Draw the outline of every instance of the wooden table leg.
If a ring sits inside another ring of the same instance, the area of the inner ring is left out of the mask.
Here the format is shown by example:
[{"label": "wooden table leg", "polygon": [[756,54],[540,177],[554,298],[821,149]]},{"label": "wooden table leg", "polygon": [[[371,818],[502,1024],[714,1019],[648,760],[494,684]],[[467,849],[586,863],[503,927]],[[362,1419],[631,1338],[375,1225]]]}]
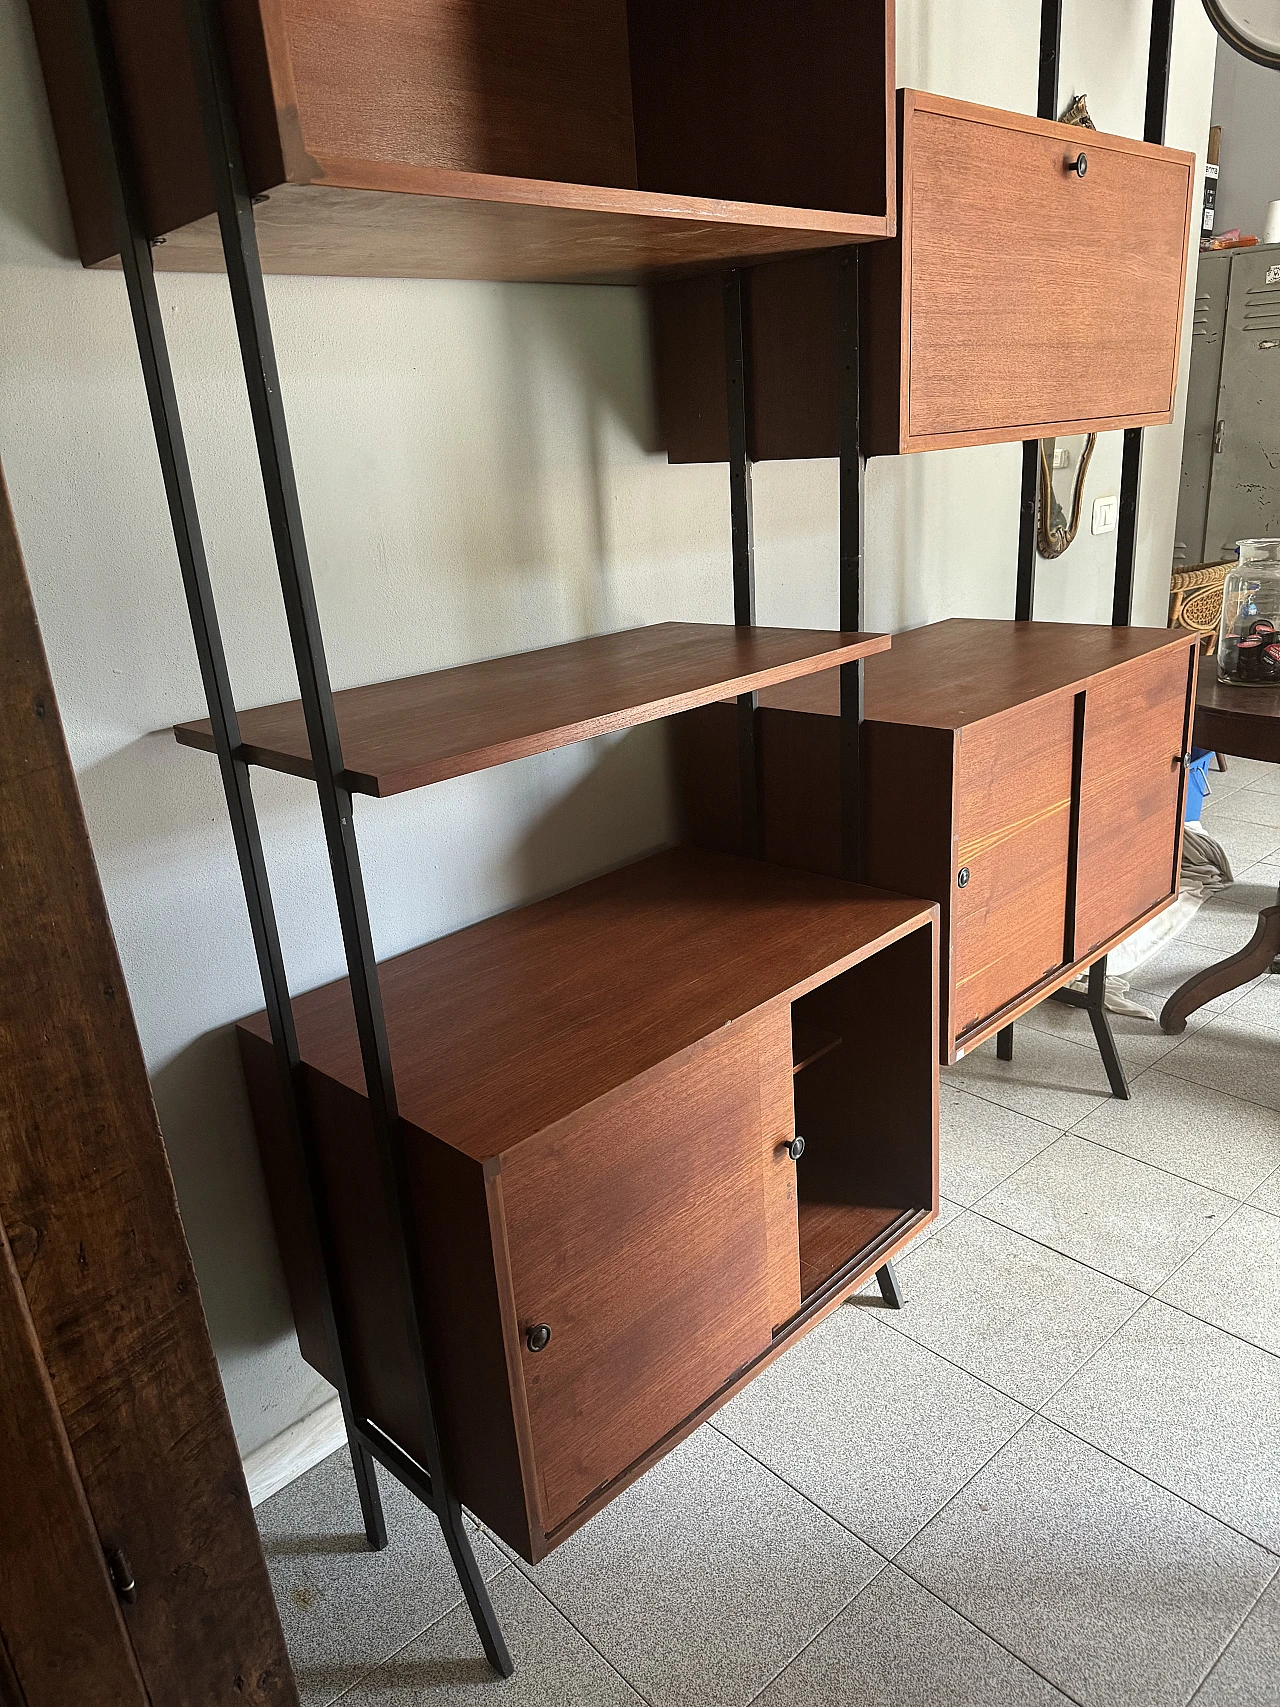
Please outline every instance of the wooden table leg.
[{"label": "wooden table leg", "polygon": [[1188,1016],[1207,1002],[1269,970],[1273,961],[1280,952],[1280,904],[1261,910],[1253,937],[1244,949],[1189,979],[1169,997],[1160,1014],[1160,1029],[1169,1034],[1178,1034],[1185,1030]]}]

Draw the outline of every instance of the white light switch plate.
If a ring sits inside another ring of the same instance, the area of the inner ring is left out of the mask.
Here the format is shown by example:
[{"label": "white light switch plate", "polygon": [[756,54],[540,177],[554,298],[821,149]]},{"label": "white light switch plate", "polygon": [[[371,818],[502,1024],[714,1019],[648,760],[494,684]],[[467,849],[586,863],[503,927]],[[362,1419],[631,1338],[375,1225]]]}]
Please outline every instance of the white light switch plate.
[{"label": "white light switch plate", "polygon": [[1094,502],[1092,514],[1092,534],[1098,535],[1114,531],[1117,525],[1117,497],[1112,495],[1097,498]]}]

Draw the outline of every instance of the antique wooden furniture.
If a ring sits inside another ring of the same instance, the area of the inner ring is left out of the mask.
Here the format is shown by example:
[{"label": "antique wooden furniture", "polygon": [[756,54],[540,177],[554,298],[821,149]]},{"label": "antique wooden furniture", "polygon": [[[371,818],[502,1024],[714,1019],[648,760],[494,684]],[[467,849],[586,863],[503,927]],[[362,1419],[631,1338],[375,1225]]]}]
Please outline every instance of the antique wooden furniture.
[{"label": "antique wooden furniture", "polygon": [[[464,1503],[531,1562],[543,1556],[884,1262],[936,1212],[936,909],[924,903],[732,856],[677,848],[409,952],[380,969],[440,1392],[439,1424]],[[335,1222],[338,1288],[345,1301],[371,1425],[411,1459],[424,1459],[408,1370],[412,1355],[390,1297],[386,1203],[367,1165],[371,1121],[346,980],[294,1000],[302,1060]],[[263,1015],[238,1028],[305,1356],[329,1373],[307,1254],[289,1235],[306,1188],[290,1167],[268,1026]]]},{"label": "antique wooden furniture", "polygon": [[0,626],[5,648],[0,681],[0,889],[4,896],[0,962],[0,1326],[0,1699],[25,1707],[246,1707],[296,1707],[297,1697],[170,1177],[134,1021],[102,895],[4,486],[0,477]]},{"label": "antique wooden furniture", "polygon": [[[899,92],[900,206],[898,238],[866,250],[863,269],[863,449],[875,455],[1162,424],[1172,420],[1194,185],[1192,154],[907,90]],[[818,254],[754,265],[749,272],[749,451],[755,460],[836,455],[837,292],[835,259]],[[727,453],[720,302],[714,278],[661,283],[654,290],[655,369],[661,445],[675,462],[723,460]]]},{"label": "antique wooden furniture", "polygon": [[[941,1049],[952,1062],[1091,964],[1177,896],[1184,761],[1188,754],[1195,637],[1178,631],[954,620],[897,635],[891,651],[867,661],[863,734],[865,869],[867,880],[930,897],[941,906]],[[838,703],[832,676],[823,676],[760,694],[761,768],[766,858],[818,872],[837,869],[840,771]],[[732,846],[740,832],[735,798],[718,780],[734,732],[731,708],[718,704],[681,717],[674,725],[687,831],[695,845]]]},{"label": "antique wooden furniture", "polygon": [[[884,238],[894,229],[893,0],[802,0],[781,10],[767,0],[383,0],[246,0],[222,6],[249,187],[262,200],[255,217],[264,271],[465,278],[622,281],[661,271]],[[210,271],[224,266],[180,0],[108,0],[150,234],[165,241],[154,260],[161,268]],[[88,266],[119,253],[105,182],[85,117],[85,75],[77,55],[76,0],[31,0],[81,255]]]},{"label": "antique wooden furniture", "polygon": [[[1280,687],[1243,687],[1218,682],[1215,659],[1202,661],[1194,725],[1194,743],[1218,752],[1280,765]],[[1280,893],[1276,905],[1261,910],[1253,938],[1239,952],[1192,976],[1167,999],[1160,1016],[1161,1029],[1172,1034],[1184,1032],[1189,1015],[1211,1000],[1270,970],[1274,974],[1280,966]]]}]

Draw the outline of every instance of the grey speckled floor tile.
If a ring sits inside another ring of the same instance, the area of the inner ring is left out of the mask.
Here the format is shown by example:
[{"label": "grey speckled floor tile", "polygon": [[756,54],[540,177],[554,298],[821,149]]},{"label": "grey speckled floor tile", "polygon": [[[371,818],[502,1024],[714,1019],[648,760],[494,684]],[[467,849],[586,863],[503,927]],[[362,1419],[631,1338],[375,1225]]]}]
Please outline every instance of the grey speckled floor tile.
[{"label": "grey speckled floor tile", "polygon": [[[1275,905],[1277,897],[1276,885],[1266,880],[1259,881],[1238,877],[1228,889],[1208,899],[1195,914],[1181,939],[1216,949],[1221,957],[1237,952],[1248,943],[1256,927],[1258,913],[1264,908]],[[1267,797],[1280,810],[1280,795]]]},{"label": "grey speckled floor tile", "polygon": [[1068,1132],[980,1202],[980,1213],[1143,1291],[1155,1291],[1236,1206],[1235,1201]]},{"label": "grey speckled floor tile", "polygon": [[1008,1063],[998,1061],[994,1037],[945,1073],[943,1081],[1060,1130],[1072,1125],[1111,1093],[1097,1049],[1025,1027],[1016,1034],[1015,1061]]},{"label": "grey speckled floor tile", "polygon": [[1055,1139],[1058,1130],[945,1082],[940,1087],[940,1164],[942,1193],[959,1204],[971,1204]]},{"label": "grey speckled floor tile", "polygon": [[1137,1314],[1045,1408],[1045,1415],[1275,1551],[1280,1552],[1280,1359],[1153,1299]]},{"label": "grey speckled floor tile", "polygon": [[1217,772],[1216,763],[1210,765],[1210,781],[1215,792],[1220,788],[1229,789],[1235,787],[1269,788],[1280,793],[1280,765],[1268,762],[1227,756],[1227,772]]},{"label": "grey speckled floor tile", "polygon": [[1260,1185],[1249,1200],[1252,1205],[1276,1215],[1280,1215],[1280,1169]]},{"label": "grey speckled floor tile", "polygon": [[[1222,949],[1189,940],[1185,935],[1177,938],[1158,954],[1136,968],[1131,977],[1134,998],[1143,1005],[1154,1009],[1158,1015],[1166,999],[1190,977],[1218,963],[1223,957]],[[1216,1015],[1231,1007],[1243,993],[1243,988],[1231,991],[1207,1004],[1196,1014]],[[1188,1033],[1199,1028],[1189,1024]]]},{"label": "grey speckled floor tile", "polygon": [[890,1565],[757,1699],[759,1707],[980,1707],[1067,1707],[1067,1697],[920,1586]]},{"label": "grey speckled floor tile", "polygon": [[512,1707],[642,1707],[642,1699],[520,1572],[507,1571],[493,1586],[493,1604],[517,1670],[511,1679],[500,1679],[482,1655],[472,1621],[464,1605],[454,1609],[342,1697],[342,1707],[420,1707],[429,1700],[433,1707],[463,1707],[474,1700],[510,1703]]},{"label": "grey speckled floor tile", "polygon": [[1268,862],[1280,846],[1280,831],[1267,825],[1244,822],[1225,816],[1225,809],[1233,795],[1224,799],[1221,804],[1214,803],[1206,806],[1202,819],[1204,828],[1226,851],[1234,870],[1239,871],[1261,862]]},{"label": "grey speckled floor tile", "polygon": [[[460,1600],[461,1592],[435,1516],[388,1475],[379,1474],[389,1538],[388,1549],[376,1554],[367,1548],[348,1453],[342,1448],[255,1511],[280,1615],[304,1707],[329,1702]],[[472,1539],[478,1562],[487,1579],[506,1569],[506,1561],[485,1537],[473,1531]]]},{"label": "grey speckled floor tile", "polygon": [[1280,1029],[1280,977],[1272,974],[1263,977],[1242,993],[1239,1000],[1231,1006],[1232,1020],[1239,1025],[1248,1025],[1273,1034]]},{"label": "grey speckled floor tile", "polygon": [[1247,1205],[1236,1212],[1165,1284],[1158,1295],[1170,1304],[1280,1356],[1280,1217]]},{"label": "grey speckled floor tile", "polygon": [[1270,1576],[1276,1562],[1268,1553],[1175,1496],[1048,1423],[1035,1418],[900,1555],[901,1567],[1059,1687],[1090,1707],[1183,1707]]},{"label": "grey speckled floor tile", "polygon": [[1280,1575],[1276,1575],[1194,1698],[1193,1707],[1275,1707],[1280,1700]]},{"label": "grey speckled floor tile", "polygon": [[534,1580],[571,1621],[655,1707],[747,1703],[882,1567],[877,1555],[715,1430],[704,1426],[537,1567]]},{"label": "grey speckled floor tile", "polygon": [[981,1212],[960,1217],[925,1247],[904,1261],[902,1272],[907,1301],[902,1311],[886,1312],[883,1321],[1029,1406],[1039,1406],[1141,1305],[1144,1295],[1059,1253],[981,1217]]},{"label": "grey speckled floor tile", "polygon": [[1094,1110],[1072,1129],[1081,1136],[1233,1198],[1244,1199],[1280,1165],[1280,1118],[1274,1113],[1157,1067],[1142,1078],[1140,1089],[1129,1102],[1113,1100]]},{"label": "grey speckled floor tile", "polygon": [[1274,1029],[1238,1016],[1235,1008],[1214,1015],[1210,1023],[1186,1035],[1181,1046],[1162,1061],[1161,1071],[1185,1078],[1273,1110],[1280,1111],[1280,1053]]},{"label": "grey speckled floor tile", "polygon": [[1029,1413],[924,1348],[882,1326],[916,1307],[909,1303],[906,1311],[875,1314],[854,1306],[838,1310],[741,1393],[717,1416],[715,1425],[882,1552],[893,1552],[910,1539],[972,1474],[997,1451],[1026,1419]]},{"label": "grey speckled floor tile", "polygon": [[1206,805],[1210,818],[1221,823],[1243,822],[1280,830],[1280,791],[1256,787],[1250,781],[1240,788],[1224,791],[1216,791]]}]

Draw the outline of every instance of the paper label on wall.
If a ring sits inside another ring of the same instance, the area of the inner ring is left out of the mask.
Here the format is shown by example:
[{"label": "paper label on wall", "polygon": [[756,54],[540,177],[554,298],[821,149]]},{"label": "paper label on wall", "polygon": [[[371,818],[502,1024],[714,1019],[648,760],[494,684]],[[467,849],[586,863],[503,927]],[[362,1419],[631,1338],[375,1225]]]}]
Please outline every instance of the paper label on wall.
[{"label": "paper label on wall", "polygon": [[1280,283],[1280,265],[1273,265],[1268,267],[1266,274],[1265,282],[1267,285]]}]

